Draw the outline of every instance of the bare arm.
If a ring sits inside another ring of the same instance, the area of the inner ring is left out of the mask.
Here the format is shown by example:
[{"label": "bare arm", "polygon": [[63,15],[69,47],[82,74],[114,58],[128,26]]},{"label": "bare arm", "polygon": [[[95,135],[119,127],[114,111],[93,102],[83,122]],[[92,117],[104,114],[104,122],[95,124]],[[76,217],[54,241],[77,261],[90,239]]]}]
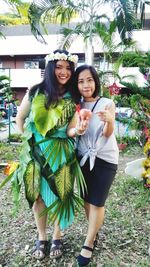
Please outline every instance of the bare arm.
[{"label": "bare arm", "polygon": [[111,107],[108,108],[107,106],[106,109],[104,111],[98,112],[97,111],[97,115],[101,118],[100,119],[104,121],[105,123],[103,131],[103,135],[107,137],[108,137],[112,134],[114,130],[115,116],[115,106],[114,101],[111,106]]},{"label": "bare arm", "polygon": [[28,116],[30,109],[31,104],[29,100],[29,92],[27,92],[24,97],[19,108],[16,118],[16,123],[20,132],[23,133],[24,131],[24,126],[25,118]]},{"label": "bare arm", "polygon": [[70,137],[75,137],[76,135],[75,130],[77,122],[78,116],[77,112],[76,111],[73,117],[68,126],[67,131],[67,135]]}]

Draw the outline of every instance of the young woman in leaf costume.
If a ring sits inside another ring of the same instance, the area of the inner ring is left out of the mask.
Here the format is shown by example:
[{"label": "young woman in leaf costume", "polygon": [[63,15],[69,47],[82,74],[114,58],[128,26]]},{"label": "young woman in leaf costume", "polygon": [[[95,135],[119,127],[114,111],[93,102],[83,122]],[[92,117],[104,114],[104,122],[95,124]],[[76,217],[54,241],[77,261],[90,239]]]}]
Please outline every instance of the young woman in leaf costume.
[{"label": "young woman in leaf costume", "polygon": [[[47,67],[46,65],[44,80],[39,84],[33,86],[25,96],[21,104],[16,120],[18,126],[24,137],[23,148],[21,158],[20,166],[17,170],[17,179],[21,182],[22,176],[25,184],[26,197],[30,205],[33,209],[38,232],[38,238],[33,255],[38,259],[44,258],[47,252],[48,243],[46,234],[47,214],[52,222],[55,222],[55,226],[50,253],[50,258],[56,258],[62,256],[62,245],[60,229],[63,229],[72,223],[75,212],[82,204],[79,194],[74,192],[74,187],[75,181],[78,190],[84,187],[84,180],[79,166],[75,156],[74,147],[74,139],[67,136],[67,127],[69,122],[73,116],[76,108],[75,104],[72,100],[70,93],[72,84],[72,77],[77,59],[77,55],[72,55],[64,50],[57,50],[46,57]],[[80,130],[82,134],[82,128]]]}]

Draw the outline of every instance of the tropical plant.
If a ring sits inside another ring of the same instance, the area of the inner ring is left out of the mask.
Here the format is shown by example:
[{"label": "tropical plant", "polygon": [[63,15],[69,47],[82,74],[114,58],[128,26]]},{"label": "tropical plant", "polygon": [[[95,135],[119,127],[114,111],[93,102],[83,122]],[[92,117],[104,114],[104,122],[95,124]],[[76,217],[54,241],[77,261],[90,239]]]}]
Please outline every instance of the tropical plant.
[{"label": "tropical plant", "polygon": [[[14,94],[10,86],[10,79],[9,77],[5,75],[1,75],[0,78],[0,96],[2,96],[3,100],[8,102],[9,104],[10,106],[10,104],[13,100],[14,96]],[[0,124],[0,128],[4,127],[4,123],[2,121]],[[0,115],[0,119],[2,118],[3,112],[1,112]],[[10,128],[10,125],[9,126]]]},{"label": "tropical plant", "polygon": [[9,14],[10,15],[0,15],[0,24],[4,26],[12,25],[16,25],[29,24],[28,18],[25,18],[24,16],[24,18],[17,15],[13,15]]},{"label": "tropical plant", "polygon": [[[107,49],[105,54],[105,49],[103,49],[104,65],[103,63],[104,69],[100,71],[101,85],[105,87],[109,82],[109,76],[113,77],[113,81],[115,82],[119,80],[120,83],[129,88],[133,88],[133,87],[137,88],[136,91],[140,93],[140,91],[144,90],[137,85],[133,83],[125,84],[126,85],[123,84],[125,80],[130,79],[134,79],[135,77],[136,76],[131,73],[130,75],[119,76],[119,71],[120,67],[134,67],[139,68],[139,71],[143,74],[145,79],[145,83],[144,87],[148,87],[150,80],[149,69],[150,71],[150,54],[149,52],[143,53],[137,50],[136,47],[136,42],[135,42],[131,40],[125,45],[121,42],[119,44],[115,45],[114,46],[114,42],[107,47],[107,41],[104,48],[106,47]],[[120,52],[114,59],[114,52],[116,51],[120,51]],[[109,63],[112,63],[112,67],[110,70],[109,66]],[[101,39],[103,40],[102,36],[104,35],[101,33]],[[105,89],[107,95],[107,91],[106,91],[108,88]],[[107,58],[107,61],[104,59]],[[122,102],[121,98],[120,101]],[[109,29],[108,32],[109,34]],[[105,32],[104,34],[105,37]],[[146,90],[145,93],[146,95]]]},{"label": "tropical plant", "polygon": [[[29,24],[28,15],[28,9],[30,4],[25,2],[23,2],[19,0],[4,0],[8,6],[9,10],[7,13],[3,14],[0,15],[0,26],[3,25],[3,26],[8,25],[16,25],[25,24]],[[1,31],[0,35],[4,37],[4,36]]]},{"label": "tropical plant", "polygon": [[86,1],[88,0],[83,1],[77,0],[79,1],[72,1],[68,0],[64,1],[44,0],[40,0],[38,1],[34,1],[31,5],[29,9],[29,17],[31,25],[32,30],[36,37],[41,37],[41,34],[39,30],[39,25],[43,26],[45,23],[47,15],[50,14],[54,17],[60,16],[62,25],[66,21],[70,22],[70,20],[75,13],[80,15],[79,17],[88,27],[90,22],[91,24],[88,32],[89,36],[92,32],[93,22],[101,20],[101,15],[105,15],[107,17],[105,14],[100,13],[100,11],[105,4],[109,4],[112,9],[112,11],[117,22],[118,30],[122,39],[126,39],[126,33],[130,34],[133,29],[133,24],[135,27],[135,21],[133,1],[125,0],[116,1],[104,0],[97,0],[99,1],[94,0]]},{"label": "tropical plant", "polygon": [[5,75],[1,75],[0,78],[0,95],[2,95],[4,99],[8,99],[8,101],[11,101],[13,97],[13,92],[10,86],[10,79],[9,77]]},{"label": "tropical plant", "polygon": [[[99,22],[95,22],[95,33],[101,40],[101,44],[103,53],[101,54],[100,59],[100,60],[102,64],[97,65],[97,63],[95,63],[95,67],[96,67],[100,77],[101,83],[101,93],[103,96],[103,93],[107,93],[107,88],[105,88],[110,82],[109,77],[113,78],[113,81],[120,80],[121,78],[118,73],[120,66],[123,61],[123,55],[129,50],[136,50],[136,42],[130,39],[125,42],[122,41],[118,42],[115,41],[115,36],[117,28],[117,21],[113,21],[108,25]],[[127,75],[129,76],[124,76],[124,78],[131,77],[133,77],[133,75]]]},{"label": "tropical plant", "polygon": [[145,69],[146,67],[146,69],[150,67],[150,52],[143,53],[139,51],[135,50],[136,51],[123,51],[125,52],[120,54],[118,62],[117,63],[119,67],[121,63],[124,67],[139,67],[142,71],[143,67]]},{"label": "tropical plant", "polygon": [[50,15],[53,17],[60,18],[60,23],[62,24],[67,21],[70,22],[70,20],[74,14],[78,14],[80,22],[79,21],[73,30],[69,28],[65,30],[69,37],[73,35],[83,35],[87,50],[89,49],[92,56],[89,63],[92,63],[93,49],[93,36],[95,35],[96,23],[110,24],[109,23],[110,18],[104,13],[100,12],[104,4],[109,4],[112,10],[114,19],[116,20],[116,25],[119,32],[121,38],[124,42],[131,37],[131,33],[136,23],[134,13],[134,9],[133,2],[128,0],[126,1],[122,0],[118,1],[98,0],[72,1],[69,0],[65,1],[43,0],[39,0],[32,3],[29,9],[29,18],[32,32],[38,40],[43,42],[45,41],[41,33],[41,26],[44,30],[46,32],[45,24],[47,16]]},{"label": "tropical plant", "polygon": [[24,14],[26,11],[26,10],[25,8],[23,12],[23,7],[27,6],[25,5],[30,5],[26,3],[21,0],[3,0],[8,6],[11,11],[12,9],[12,13],[14,13],[18,15],[18,14],[21,9]]},{"label": "tropical plant", "polygon": [[[9,91],[10,88],[9,83],[10,80],[8,79],[10,78],[4,75],[3,75],[1,76],[0,77],[0,96],[4,95],[7,90]],[[2,122],[0,122],[0,128],[4,127],[4,123]],[[3,111],[0,111],[0,119],[1,119],[3,115]]]},{"label": "tropical plant", "polygon": [[148,138],[148,139],[144,147],[144,153],[146,156],[146,158],[143,163],[144,171],[142,174],[142,176],[144,180],[144,186],[148,188],[150,188],[150,132]]},{"label": "tropical plant", "polygon": [[[120,82],[123,86],[129,90],[128,96],[127,94],[119,95],[114,96],[114,99],[119,107],[129,107],[132,111],[130,118],[126,118],[118,117],[117,120],[122,123],[128,125],[129,129],[132,129],[137,130],[137,135],[139,138],[139,142],[141,146],[143,146],[150,135],[150,92],[149,88],[150,84],[150,79],[148,74],[146,78],[145,76],[145,84],[143,87],[139,87],[135,82],[133,83],[126,82],[122,80]],[[149,62],[148,65],[144,65],[146,69],[149,65]]]}]

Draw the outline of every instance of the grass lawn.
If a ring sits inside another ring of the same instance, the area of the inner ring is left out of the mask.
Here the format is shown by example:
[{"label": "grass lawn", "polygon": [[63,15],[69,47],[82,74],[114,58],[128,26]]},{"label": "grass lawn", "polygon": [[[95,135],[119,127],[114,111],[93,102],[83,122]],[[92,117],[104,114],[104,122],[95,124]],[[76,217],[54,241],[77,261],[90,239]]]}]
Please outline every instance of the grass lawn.
[{"label": "grass lawn", "polygon": [[[120,158],[118,172],[115,180],[111,189],[109,197],[106,203],[106,212],[104,224],[100,232],[100,239],[97,247],[94,251],[92,261],[88,266],[97,267],[146,267],[150,266],[150,257],[148,254],[148,249],[150,241],[150,189],[144,189],[142,181],[138,181],[131,177],[125,176],[124,170],[126,163],[135,159],[143,156],[141,148],[133,147],[124,153],[120,153]],[[0,201],[1,205],[0,212],[0,267],[4,266],[11,267],[36,267],[40,266],[44,267],[51,266],[51,267],[64,266],[69,267],[76,266],[75,258],[79,253],[84,242],[87,226],[84,211],[79,214],[74,223],[69,229],[65,230],[63,239],[64,241],[64,254],[60,260],[52,260],[48,257],[41,262],[36,260],[31,257],[31,252],[35,241],[37,237],[37,233],[32,212],[29,208],[24,196],[23,189],[19,213],[14,214],[14,207],[11,195],[11,189],[9,183],[0,193]],[[9,145],[5,143],[0,143],[0,162],[6,162],[10,160],[17,160],[20,149],[20,145]],[[47,231],[50,239],[51,239],[53,227],[49,225]],[[4,176],[2,167],[0,170],[0,182],[2,182]]]}]

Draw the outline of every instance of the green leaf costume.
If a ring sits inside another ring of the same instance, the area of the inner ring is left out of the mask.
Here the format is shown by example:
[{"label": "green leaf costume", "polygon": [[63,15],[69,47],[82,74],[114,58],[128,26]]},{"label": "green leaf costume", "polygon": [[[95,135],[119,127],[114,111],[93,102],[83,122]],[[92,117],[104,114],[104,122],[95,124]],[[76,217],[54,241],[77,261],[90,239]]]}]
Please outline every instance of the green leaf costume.
[{"label": "green leaf costume", "polygon": [[46,212],[48,212],[51,221],[54,222],[56,218],[59,220],[60,226],[62,229],[69,225],[73,220],[74,215],[79,208],[83,205],[80,195],[80,190],[84,191],[85,185],[84,179],[75,155],[74,139],[67,136],[67,127],[69,122],[73,116],[75,111],[75,105],[71,98],[69,93],[66,93],[64,97],[59,102],[57,105],[51,105],[47,110],[45,107],[45,103],[46,99],[44,94],[40,93],[33,98],[30,113],[25,123],[23,139],[24,139],[22,152],[20,158],[20,165],[13,175],[13,179],[15,179],[20,186],[24,180],[26,197],[31,207],[40,194],[47,208],[42,212],[41,216]]}]

